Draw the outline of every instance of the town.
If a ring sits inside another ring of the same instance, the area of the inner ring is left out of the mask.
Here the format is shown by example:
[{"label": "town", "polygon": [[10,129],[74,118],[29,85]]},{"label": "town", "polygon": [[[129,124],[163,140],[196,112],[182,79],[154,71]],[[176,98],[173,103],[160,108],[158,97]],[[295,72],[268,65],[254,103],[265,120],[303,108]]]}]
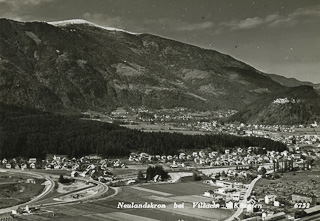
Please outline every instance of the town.
[{"label": "town", "polygon": [[[146,184],[151,185],[156,184],[194,182],[202,182],[202,189],[207,189],[197,196],[202,202],[189,201],[190,207],[205,208],[216,208],[233,211],[241,211],[242,219],[250,219],[277,220],[281,218],[292,219],[306,216],[311,217],[320,212],[319,204],[320,200],[320,179],[318,174],[320,167],[319,162],[320,158],[319,139],[314,136],[295,136],[295,141],[288,139],[281,140],[291,148],[281,152],[266,150],[260,147],[241,148],[241,147],[224,149],[224,152],[210,151],[206,148],[202,150],[189,152],[182,152],[177,155],[151,155],[147,153],[131,153],[128,158],[116,159],[104,159],[96,155],[92,155],[69,159],[65,156],[59,155],[48,155],[44,161],[34,158],[24,159],[20,158],[6,159],[1,159],[1,167],[8,170],[34,171],[38,172],[45,171],[50,174],[50,171],[62,171],[65,177],[84,179],[88,181],[92,180],[103,183],[111,187],[139,186],[143,188]],[[163,179],[160,174],[155,174],[146,180],[148,168],[153,165],[161,166],[169,174],[168,178]],[[297,179],[293,182],[285,182],[293,177]],[[306,175],[311,178],[300,179]],[[76,200],[82,200],[77,196]]]}]

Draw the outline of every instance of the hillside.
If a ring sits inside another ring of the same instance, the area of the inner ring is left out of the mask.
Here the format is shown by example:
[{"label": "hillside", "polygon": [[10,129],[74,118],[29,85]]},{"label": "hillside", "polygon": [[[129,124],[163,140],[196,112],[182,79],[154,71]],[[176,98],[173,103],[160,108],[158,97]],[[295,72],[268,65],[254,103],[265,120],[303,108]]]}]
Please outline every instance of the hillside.
[{"label": "hillside", "polygon": [[84,110],[88,109],[109,110],[119,106],[144,106],[154,108],[181,106],[190,107],[197,109],[221,108],[238,109],[244,104],[252,103],[259,95],[281,90],[282,86],[253,68],[228,56],[212,50],[208,50],[155,36],[147,34],[132,34],[117,30],[107,30],[84,22],[60,24],[55,26],[45,23],[36,22],[28,23],[21,23],[10,20],[0,19],[0,30],[0,63],[0,100],[5,103],[33,107],[44,110]]},{"label": "hillside", "polygon": [[311,86],[300,86],[296,87],[289,88],[281,92],[273,94],[265,99],[260,99],[253,103],[245,107],[240,111],[234,115],[230,117],[229,121],[234,122],[245,122],[257,124],[266,124],[270,125],[281,124],[287,125],[302,124],[312,123],[315,121],[320,121],[320,100],[319,96]]},{"label": "hillside", "polygon": [[213,50],[209,50],[148,34],[129,33],[118,29],[101,27],[83,20],[77,20],[51,23],[37,22],[19,22],[0,18],[0,102],[11,105],[15,105],[53,112],[76,113],[88,110],[103,111],[110,111],[118,107],[138,107],[143,106],[154,109],[184,107],[202,111],[206,110],[229,109],[241,110],[250,104],[259,100],[266,100],[282,91],[286,91],[287,87],[275,81],[270,77],[248,65],[229,56]]}]

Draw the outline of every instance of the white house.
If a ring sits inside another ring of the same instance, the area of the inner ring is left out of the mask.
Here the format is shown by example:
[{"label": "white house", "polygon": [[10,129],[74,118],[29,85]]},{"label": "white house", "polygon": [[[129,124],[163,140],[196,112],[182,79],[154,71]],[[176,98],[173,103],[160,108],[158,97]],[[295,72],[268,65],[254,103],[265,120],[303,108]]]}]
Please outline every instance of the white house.
[{"label": "white house", "polygon": [[35,169],[36,167],[35,163],[32,163],[28,166],[32,169]]},{"label": "white house", "polygon": [[266,195],[265,198],[265,203],[268,204],[275,201],[276,199],[276,195]]},{"label": "white house", "polygon": [[37,159],[35,158],[29,158],[29,162],[28,160],[29,164],[34,163],[38,162],[37,161]]},{"label": "white house", "polygon": [[224,195],[226,194],[226,189],[224,188],[217,188],[219,189],[215,189],[214,192],[214,193]]},{"label": "white house", "polygon": [[72,171],[71,173],[71,177],[78,177],[79,176],[79,172],[77,171]]},{"label": "white house", "polygon": [[226,208],[229,209],[233,209],[234,207],[234,203],[232,201],[228,201],[227,203],[226,201]]}]

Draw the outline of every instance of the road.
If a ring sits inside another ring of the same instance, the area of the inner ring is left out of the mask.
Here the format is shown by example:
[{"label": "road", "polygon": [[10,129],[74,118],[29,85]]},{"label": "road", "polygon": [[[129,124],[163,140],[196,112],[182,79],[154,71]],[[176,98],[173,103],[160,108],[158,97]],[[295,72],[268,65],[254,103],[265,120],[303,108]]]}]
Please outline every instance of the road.
[{"label": "road", "polygon": [[[253,189],[255,184],[262,176],[260,175],[258,175],[256,179],[255,177],[254,181],[253,179],[249,186],[244,196],[244,198],[240,203],[241,206],[242,201],[243,202],[246,202],[248,197],[249,197]],[[235,213],[225,221],[231,221],[233,220],[240,215],[243,211],[242,205],[241,207],[240,205],[239,207]]]},{"label": "road", "polygon": [[38,178],[42,179],[42,178],[47,180],[48,181],[43,192],[39,195],[35,197],[29,201],[25,203],[18,205],[2,209],[0,209],[0,214],[10,212],[26,205],[28,205],[37,201],[43,198],[47,195],[54,189],[55,183],[50,177],[48,174],[43,174],[35,172],[24,171],[18,170],[6,170],[0,169],[0,172],[7,172],[19,174],[26,174],[32,177]]},{"label": "road", "polygon": [[52,205],[79,203],[80,202],[95,199],[93,198],[98,198],[102,196],[106,193],[108,192],[109,188],[107,185],[101,182],[93,180],[90,180],[82,178],[76,178],[74,179],[80,180],[86,182],[88,181],[98,186],[98,193],[81,199],[69,202],[64,202],[64,201],[45,204],[41,205],[37,205],[37,202],[41,201],[41,200],[53,190],[55,186],[55,183],[50,174],[30,171],[10,170],[6,170],[0,169],[0,172],[8,172],[17,174],[21,173],[32,177],[44,179],[48,181],[46,186],[43,192],[35,197],[29,201],[25,203],[18,205],[2,209],[0,209],[0,214],[5,213],[11,212],[12,210],[16,210],[20,207],[22,207],[28,205],[32,205],[40,207],[46,207]]},{"label": "road", "polygon": [[[49,203],[42,204],[40,205],[35,205],[38,207],[47,207],[61,205],[72,204],[81,203],[81,202],[93,200],[101,197],[106,193],[108,192],[109,188],[106,184],[98,181],[77,177],[78,178],[73,178],[75,179],[84,182],[90,182],[96,185],[97,185],[98,191],[96,194],[81,198],[82,199],[77,199],[70,201],[61,201]],[[76,192],[69,193],[72,194],[72,195],[76,193]],[[78,191],[78,192],[82,192],[80,191],[82,190]]]}]

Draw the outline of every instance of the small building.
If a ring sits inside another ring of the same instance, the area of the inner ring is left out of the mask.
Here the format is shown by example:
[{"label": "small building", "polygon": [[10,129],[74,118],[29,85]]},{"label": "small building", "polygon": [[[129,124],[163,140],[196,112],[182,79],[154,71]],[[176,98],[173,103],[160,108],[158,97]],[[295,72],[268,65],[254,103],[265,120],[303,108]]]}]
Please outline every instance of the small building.
[{"label": "small building", "polygon": [[5,168],[7,169],[11,169],[12,167],[12,165],[7,163]]},{"label": "small building", "polygon": [[37,159],[35,158],[29,158],[29,162],[28,160],[29,164],[34,163],[38,162],[37,161]]},{"label": "small building", "polygon": [[272,221],[273,220],[279,220],[285,218],[285,213],[283,212],[279,212],[281,213],[277,213],[275,214],[270,216],[266,216],[265,219],[266,220]]},{"label": "small building", "polygon": [[78,171],[72,171],[71,173],[71,177],[78,177],[80,175]]},{"label": "small building", "polygon": [[229,201],[227,202],[226,203],[226,208],[229,209],[234,209],[234,202],[230,201]]},{"label": "small building", "polygon": [[6,158],[5,157],[2,161],[2,164],[7,164],[8,162]]},{"label": "small building", "polygon": [[136,180],[130,180],[126,183],[129,185],[136,184]]},{"label": "small building", "polygon": [[274,201],[274,205],[275,207],[279,207],[280,206],[280,202],[278,201]]},{"label": "small building", "polygon": [[268,204],[275,201],[276,199],[276,195],[266,195],[265,198],[265,203]]},{"label": "small building", "polygon": [[23,163],[22,165],[21,163],[21,170],[23,170],[27,169],[27,164]]},{"label": "small building", "polygon": [[304,211],[308,217],[309,216],[319,214],[320,214],[320,205],[318,205],[313,207],[312,207],[304,210]]},{"label": "small building", "polygon": [[36,167],[35,163],[32,163],[28,166],[32,169],[35,169]]},{"label": "small building", "polygon": [[26,183],[32,184],[36,184],[36,183],[35,179],[29,178],[30,179],[26,179]]}]

